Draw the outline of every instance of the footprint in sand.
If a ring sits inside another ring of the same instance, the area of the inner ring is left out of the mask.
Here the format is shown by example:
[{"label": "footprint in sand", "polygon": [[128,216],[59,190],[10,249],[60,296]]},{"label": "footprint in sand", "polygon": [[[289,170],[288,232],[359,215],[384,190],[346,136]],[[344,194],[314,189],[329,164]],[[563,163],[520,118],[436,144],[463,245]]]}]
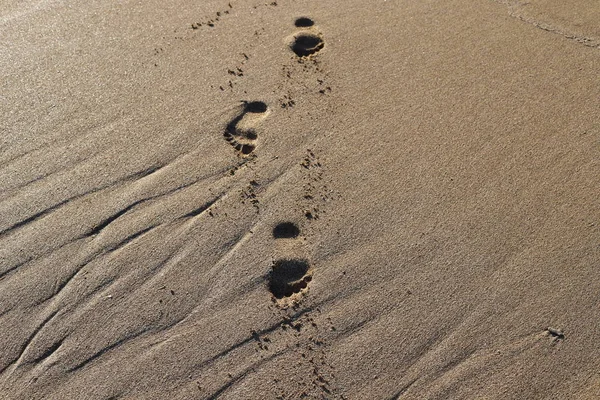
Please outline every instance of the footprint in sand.
[{"label": "footprint in sand", "polygon": [[276,225],[273,229],[273,237],[276,239],[291,238],[295,238],[299,236],[300,232],[299,228],[295,223],[291,222],[283,222]]},{"label": "footprint in sand", "polygon": [[[308,284],[312,279],[312,271],[309,263],[306,259],[292,258],[283,258],[274,262],[269,275],[269,289],[276,299],[283,299],[306,291]],[[298,226],[292,222],[283,222],[276,225],[273,229],[273,237],[276,239],[296,239],[300,233]]]},{"label": "footprint in sand", "polygon": [[241,113],[228,124],[223,135],[226,140],[239,152],[243,155],[248,155],[255,150],[258,136],[256,132],[255,128],[261,120],[265,118],[268,113],[268,108],[265,102],[258,101],[244,102],[244,107]]},{"label": "footprint in sand", "polygon": [[308,287],[308,283],[312,280],[312,276],[309,263],[303,259],[280,259],[275,262],[270,273],[269,280],[269,289],[276,299],[280,299],[293,296],[295,294],[299,293]]},{"label": "footprint in sand", "polygon": [[296,19],[295,23],[294,23],[296,27],[304,28],[313,26],[314,25],[314,21],[311,19],[307,17],[300,17]]},{"label": "footprint in sand", "polygon": [[288,44],[291,50],[299,57],[307,57],[320,51],[324,46],[324,42],[321,34],[314,29],[314,21],[307,17],[301,17],[296,19],[295,26],[304,29],[294,34],[288,38]]}]

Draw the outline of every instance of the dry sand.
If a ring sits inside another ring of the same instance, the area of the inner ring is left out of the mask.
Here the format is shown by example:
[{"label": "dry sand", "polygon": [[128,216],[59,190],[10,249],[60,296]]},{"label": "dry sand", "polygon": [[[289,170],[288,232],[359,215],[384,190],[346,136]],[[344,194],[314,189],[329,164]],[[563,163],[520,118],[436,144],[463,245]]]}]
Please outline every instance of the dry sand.
[{"label": "dry sand", "polygon": [[600,24],[600,7],[595,0],[553,1],[351,1],[279,0],[272,2],[231,0],[119,1],[4,0],[0,9],[0,129],[0,399],[464,399],[595,399],[600,397],[600,121]]}]

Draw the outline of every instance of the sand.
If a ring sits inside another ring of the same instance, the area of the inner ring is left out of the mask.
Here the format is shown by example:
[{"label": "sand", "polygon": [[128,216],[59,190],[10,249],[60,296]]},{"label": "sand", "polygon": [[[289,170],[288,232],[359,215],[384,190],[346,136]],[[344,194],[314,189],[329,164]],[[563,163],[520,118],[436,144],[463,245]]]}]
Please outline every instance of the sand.
[{"label": "sand", "polygon": [[600,397],[600,297],[600,140],[598,72],[600,68],[600,8],[595,1],[416,1],[214,0],[69,2],[6,0],[1,8],[0,182],[0,398],[5,399],[594,399]]}]

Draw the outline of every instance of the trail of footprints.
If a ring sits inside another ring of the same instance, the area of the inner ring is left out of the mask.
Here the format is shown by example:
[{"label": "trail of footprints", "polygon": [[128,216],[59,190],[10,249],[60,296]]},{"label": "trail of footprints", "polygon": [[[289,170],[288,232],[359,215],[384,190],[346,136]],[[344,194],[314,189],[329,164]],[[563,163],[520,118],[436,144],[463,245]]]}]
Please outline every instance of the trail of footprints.
[{"label": "trail of footprints", "polygon": [[[254,152],[257,146],[258,136],[256,128],[261,121],[268,116],[270,110],[266,103],[259,101],[242,101],[243,105],[241,113],[228,123],[223,134],[226,141],[230,143],[241,156],[247,156]],[[291,50],[301,59],[306,58],[320,51],[324,46],[324,42],[320,33],[315,30],[313,20],[307,17],[301,17],[296,19],[295,26],[302,29],[288,38],[288,44]]]},{"label": "trail of footprints", "polygon": [[[296,258],[282,258],[275,261],[269,274],[269,289],[275,299],[294,298],[307,292],[308,285],[312,280],[312,269],[309,263],[306,259]],[[320,51],[324,46],[324,42],[320,34],[314,30],[314,21],[307,17],[301,17],[296,19],[295,26],[302,29],[291,37],[289,43],[290,49],[300,58],[308,57]],[[300,230],[295,223],[287,221],[277,224],[273,229],[273,236],[275,240],[296,240],[300,234]]]},{"label": "trail of footprints", "polygon": [[[273,225],[271,234],[278,253],[265,275],[265,289],[268,289],[274,307],[273,312],[281,318],[280,329],[274,330],[269,335],[254,331],[250,332],[262,359],[282,348],[288,348],[293,354],[297,364],[294,368],[300,372],[297,377],[281,377],[273,380],[274,387],[278,394],[277,398],[330,398],[336,394],[334,366],[327,360],[326,344],[327,330],[335,330],[330,320],[331,327],[325,331],[318,327],[316,320],[312,317],[313,307],[309,305],[302,309],[300,303],[307,296],[314,271],[303,250],[303,238],[299,223],[289,220],[284,220]],[[223,132],[224,139],[232,146],[240,157],[256,157],[255,151],[260,141],[260,124],[273,110],[263,101],[244,101],[237,116],[228,123]],[[295,26],[300,29],[287,39],[287,44],[296,57],[299,63],[303,63],[324,47],[323,39],[314,27],[314,23],[310,18],[302,17],[295,20]],[[299,217],[309,222],[318,218],[318,211],[314,206],[315,195],[315,186],[306,187],[301,201],[302,210]],[[313,182],[321,180],[320,164],[312,151],[308,150],[308,155],[300,162],[301,167],[308,171],[308,179]],[[251,190],[256,181],[250,181],[249,192],[244,195],[256,207],[258,202]],[[288,338],[282,341],[276,340],[280,334]]]},{"label": "trail of footprints", "polygon": [[[250,336],[257,342],[257,353],[272,352],[281,347],[289,347],[298,363],[295,368],[303,373],[289,380],[286,378],[274,379],[275,388],[280,392],[278,398],[299,397],[329,398],[336,393],[334,367],[327,361],[325,340],[327,335],[318,325],[312,315],[313,307],[309,305],[302,309],[300,303],[308,293],[310,284],[313,280],[314,270],[303,249],[303,238],[299,223],[289,220],[284,220],[272,226],[272,239],[278,249],[278,253],[265,275],[265,289],[268,289],[276,315],[281,317],[281,327],[268,335],[253,331]],[[256,157],[256,151],[261,139],[260,123],[274,110],[263,101],[242,101],[239,113],[224,128],[223,137],[235,150],[239,157]],[[295,25],[299,30],[287,38],[288,49],[294,54],[300,64],[310,59],[324,47],[324,41],[314,26],[313,20],[306,17],[296,18]],[[318,219],[318,210],[313,206],[316,199],[317,193],[313,193],[314,185],[304,189],[302,200],[302,210],[299,217],[309,222]],[[308,179],[315,182],[321,179],[320,164],[312,151],[308,150],[308,154],[299,165],[308,171]],[[244,195],[256,208],[258,203],[252,191],[256,181],[250,181],[249,192]],[[277,334],[289,337],[286,341],[276,341]],[[286,344],[292,334],[292,344]],[[335,330],[332,324],[329,330]]]},{"label": "trail of footprints", "polygon": [[[242,101],[243,105],[239,114],[228,123],[223,133],[224,139],[242,156],[250,156],[257,147],[258,138],[257,127],[268,115],[270,111],[266,103],[259,101]],[[275,299],[280,300],[287,298],[295,298],[300,294],[306,293],[309,283],[312,279],[312,269],[307,259],[295,258],[280,258],[274,262],[268,277],[269,289]],[[301,29],[288,38],[289,48],[300,58],[306,58],[320,51],[325,46],[321,35],[314,28],[314,21],[307,17],[298,17],[293,25]],[[292,222],[281,222],[274,227],[272,233],[275,240],[296,240],[300,234],[298,226]]]}]

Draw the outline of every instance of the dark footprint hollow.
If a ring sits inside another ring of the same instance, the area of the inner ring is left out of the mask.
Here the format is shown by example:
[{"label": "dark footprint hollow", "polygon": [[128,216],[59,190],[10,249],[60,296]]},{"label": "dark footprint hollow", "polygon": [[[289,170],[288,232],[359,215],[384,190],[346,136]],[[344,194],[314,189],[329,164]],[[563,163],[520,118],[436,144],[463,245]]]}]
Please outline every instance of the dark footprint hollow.
[{"label": "dark footprint hollow", "polygon": [[319,51],[323,48],[324,44],[323,40],[319,36],[312,34],[304,33],[296,36],[291,46],[292,51],[299,57],[303,57],[311,55]]},{"label": "dark footprint hollow", "polygon": [[255,146],[247,144],[241,146],[241,150],[240,148],[239,150],[242,154],[247,155],[253,152],[255,148]]},{"label": "dark footprint hollow", "polygon": [[275,239],[288,238],[295,238],[300,235],[300,231],[297,225],[291,222],[283,222],[276,225],[273,229],[273,236]]},{"label": "dark footprint hollow", "polygon": [[300,17],[296,19],[295,24],[296,27],[310,27],[314,25],[314,21],[311,19],[307,17]]},{"label": "dark footprint hollow", "polygon": [[256,113],[263,113],[267,111],[267,104],[261,101],[254,101],[252,102],[246,102],[245,105],[245,112]]},{"label": "dark footprint hollow", "polygon": [[306,260],[298,259],[282,259],[275,262],[270,273],[269,280],[269,288],[274,297],[281,299],[285,297],[289,297],[307,287],[312,278],[308,273],[310,268],[309,264]]},{"label": "dark footprint hollow", "polygon": [[245,127],[239,127],[239,125],[247,114],[258,114],[265,113],[268,109],[267,104],[261,101],[243,101],[244,107],[242,112],[228,124],[223,134],[224,138],[228,142],[239,152],[244,155],[250,155],[256,148],[256,142],[258,136],[256,132],[253,128]]}]

